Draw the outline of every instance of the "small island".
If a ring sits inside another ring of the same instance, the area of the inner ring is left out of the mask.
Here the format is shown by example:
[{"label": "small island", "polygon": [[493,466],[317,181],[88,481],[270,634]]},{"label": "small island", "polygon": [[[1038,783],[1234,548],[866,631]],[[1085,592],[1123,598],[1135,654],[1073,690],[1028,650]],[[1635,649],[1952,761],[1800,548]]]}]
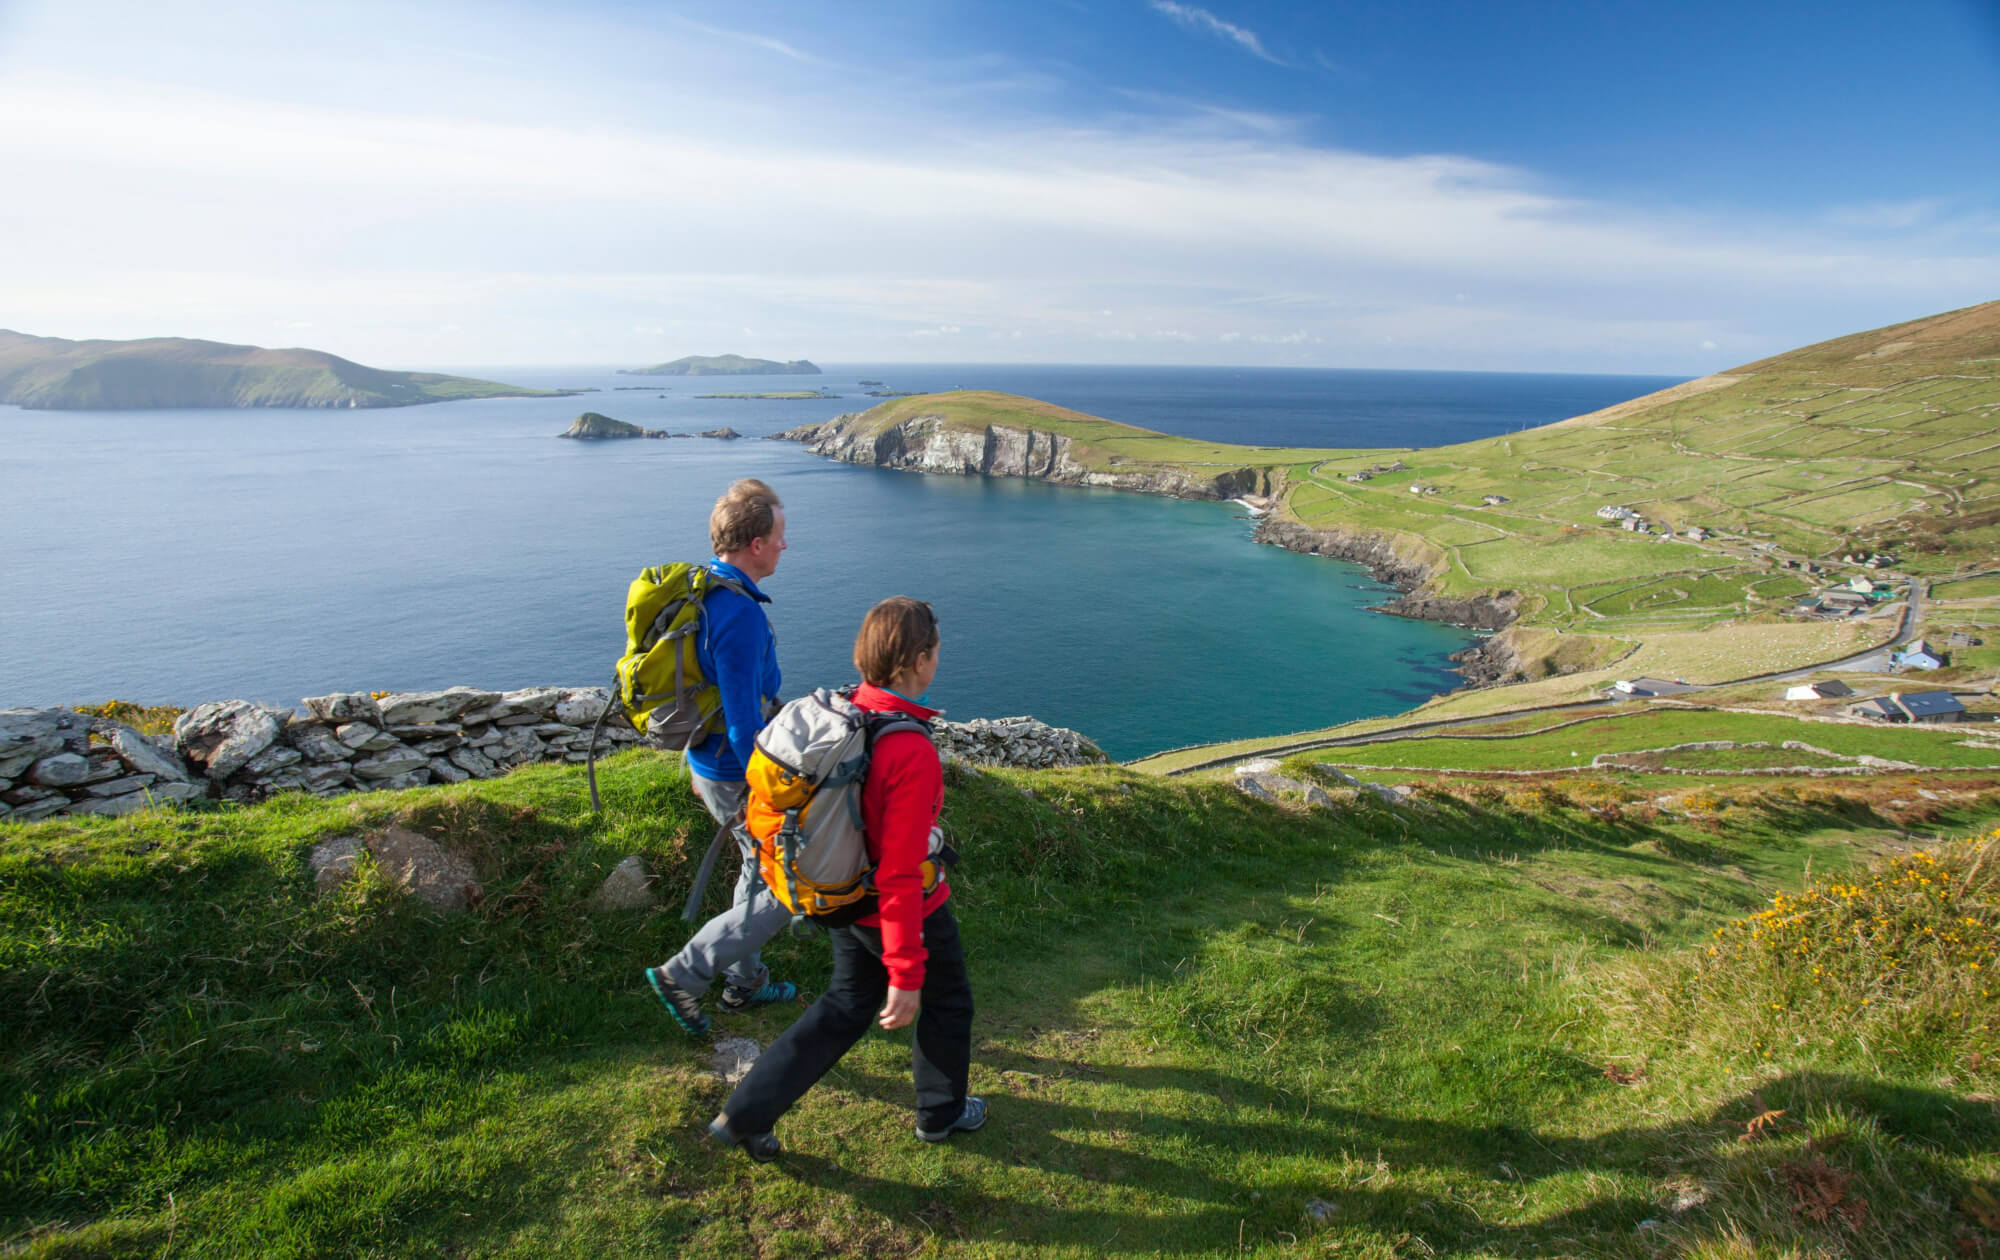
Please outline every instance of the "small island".
[{"label": "small island", "polygon": [[751,392],[710,393],[697,395],[696,399],[755,400],[788,400],[837,399],[842,396],[821,389],[806,391]]},{"label": "small island", "polygon": [[569,429],[557,436],[561,438],[582,440],[634,439],[639,438],[666,438],[674,435],[665,431],[648,429],[641,426],[617,420],[595,412],[585,412],[578,416]]},{"label": "small island", "polygon": [[374,369],[319,350],[266,348],[170,337],[123,341],[80,341],[36,336],[0,329],[0,401],[31,409],[69,410],[187,408],[377,408],[482,398],[570,396],[583,390],[535,390],[492,381],[438,374]]},{"label": "small island", "polygon": [[678,433],[653,429],[622,421],[594,412],[585,412],[578,416],[569,429],[555,436],[561,438],[589,441],[623,439],[662,439],[695,437],[726,440],[739,439],[742,435],[728,425],[696,434]]},{"label": "small island", "polygon": [[806,359],[783,362],[726,354],[718,356],[689,356],[643,369],[620,370],[618,374],[652,376],[771,375],[820,375],[822,370]]}]

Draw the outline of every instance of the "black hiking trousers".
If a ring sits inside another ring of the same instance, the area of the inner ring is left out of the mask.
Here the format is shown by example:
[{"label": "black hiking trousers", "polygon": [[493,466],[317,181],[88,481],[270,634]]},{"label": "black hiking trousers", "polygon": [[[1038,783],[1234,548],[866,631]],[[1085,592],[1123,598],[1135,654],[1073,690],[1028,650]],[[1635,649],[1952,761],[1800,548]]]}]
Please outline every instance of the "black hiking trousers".
[{"label": "black hiking trousers", "polygon": [[[855,925],[828,929],[834,966],[826,992],[757,1059],[722,1109],[731,1129],[739,1135],[765,1133],[869,1031],[886,999],[889,978],[881,960],[882,944],[879,929]],[[914,1024],[913,1068],[918,1129],[943,1132],[961,1116],[967,1091],[974,1007],[958,927],[947,903],[923,919],[923,936],[928,955],[919,1014]]]}]

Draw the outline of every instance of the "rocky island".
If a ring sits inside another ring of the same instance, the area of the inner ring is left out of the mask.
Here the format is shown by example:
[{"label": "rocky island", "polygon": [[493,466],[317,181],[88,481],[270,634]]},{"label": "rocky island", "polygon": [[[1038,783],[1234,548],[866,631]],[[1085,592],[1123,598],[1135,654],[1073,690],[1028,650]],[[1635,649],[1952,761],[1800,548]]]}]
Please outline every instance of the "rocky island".
[{"label": "rocky island", "polygon": [[698,437],[713,439],[734,440],[743,436],[731,427],[725,426],[696,434],[678,433],[646,428],[593,412],[587,412],[578,416],[569,429],[557,436],[561,438],[589,441],[619,439],[658,439]]},{"label": "rocky island", "polygon": [[322,351],[307,349],[275,349],[178,338],[73,341],[0,330],[0,401],[32,409],[71,410],[181,408],[376,408],[495,397],[561,397],[580,390],[538,390],[474,378],[370,368]]},{"label": "rocky island", "polygon": [[620,370],[619,374],[650,376],[800,375],[820,375],[822,370],[806,359],[784,362],[726,354],[718,356],[689,356],[643,369]]}]

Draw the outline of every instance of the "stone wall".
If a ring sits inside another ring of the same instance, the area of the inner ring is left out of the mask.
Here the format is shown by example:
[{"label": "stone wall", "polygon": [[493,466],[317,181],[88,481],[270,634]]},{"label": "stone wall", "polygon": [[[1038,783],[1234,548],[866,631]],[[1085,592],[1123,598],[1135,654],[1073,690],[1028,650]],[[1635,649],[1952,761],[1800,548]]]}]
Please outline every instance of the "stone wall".
[{"label": "stone wall", "polygon": [[[584,763],[593,725],[610,702],[607,689],[544,687],[501,692],[455,687],[444,690],[387,694],[341,693],[304,699],[301,711],[286,711],[239,699],[205,703],[181,715],[171,736],[147,736],[128,726],[58,708],[0,710],[0,821],[29,821],[57,814],[121,815],[150,805],[206,797],[249,802],[289,789],[327,796],[493,777],[521,765],[546,762]],[[1024,717],[937,724],[936,742],[944,755],[969,762],[1032,768],[1102,762],[1106,756],[1083,735]],[[598,751],[605,756],[642,739],[621,714],[605,720]]]}]

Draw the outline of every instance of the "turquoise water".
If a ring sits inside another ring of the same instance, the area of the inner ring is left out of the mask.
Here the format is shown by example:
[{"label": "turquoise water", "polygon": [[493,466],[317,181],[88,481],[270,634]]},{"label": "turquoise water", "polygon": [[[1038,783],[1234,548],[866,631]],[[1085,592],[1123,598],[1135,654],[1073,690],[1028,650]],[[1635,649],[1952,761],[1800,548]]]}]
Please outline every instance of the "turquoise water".
[{"label": "turquoise water", "polygon": [[[790,549],[768,586],[788,693],[850,679],[849,648],[862,611],[895,592],[931,600],[944,624],[943,664],[932,696],[956,718],[1026,713],[1086,732],[1119,758],[1195,742],[1292,730],[1404,709],[1456,684],[1444,657],[1471,640],[1464,631],[1366,612],[1385,592],[1353,566],[1252,545],[1239,508],[1011,481],[928,477],[835,464],[758,436],[862,406],[853,377],[916,389],[877,367],[819,379],[846,399],[808,403],[697,401],[699,392],[799,387],[799,378],[683,381],[612,393],[635,379],[593,371],[511,373],[525,384],[602,385],[607,392],[568,399],[494,400],[382,411],[201,411],[58,413],[0,410],[0,707],[120,699],[169,704],[238,697],[288,705],[324,691],[603,682],[622,643],[620,613],[625,583],[645,565],[705,555],[707,508],[731,478],[761,476],[787,500]],[[653,427],[687,430],[731,424],[750,440],[559,442],[553,437],[586,407]],[[1518,426],[1519,398],[1494,408],[1493,432]]]}]

